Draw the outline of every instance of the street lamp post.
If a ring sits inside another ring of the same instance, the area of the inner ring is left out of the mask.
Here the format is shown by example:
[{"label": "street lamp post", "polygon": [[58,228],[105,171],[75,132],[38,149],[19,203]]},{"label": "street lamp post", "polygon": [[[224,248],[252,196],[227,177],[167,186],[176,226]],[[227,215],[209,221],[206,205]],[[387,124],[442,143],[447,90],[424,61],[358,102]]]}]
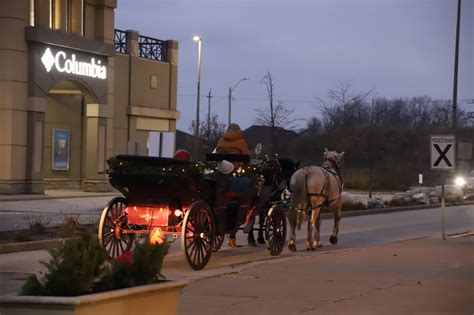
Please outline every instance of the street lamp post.
[{"label": "street lamp post", "polygon": [[241,81],[243,81],[250,80],[246,77],[241,79],[235,84],[236,85],[232,88],[229,87],[228,100],[229,105],[228,112],[228,127],[231,123],[231,110],[232,94],[233,90],[238,86]]},{"label": "street lamp post", "polygon": [[196,154],[196,158],[198,157],[199,143],[199,132],[200,116],[199,118],[200,110],[200,83],[201,61],[201,50],[202,40],[199,36],[195,36],[194,35],[193,40],[198,43],[198,65],[197,86],[197,91],[196,112],[195,133],[196,141],[196,146],[195,150]]}]

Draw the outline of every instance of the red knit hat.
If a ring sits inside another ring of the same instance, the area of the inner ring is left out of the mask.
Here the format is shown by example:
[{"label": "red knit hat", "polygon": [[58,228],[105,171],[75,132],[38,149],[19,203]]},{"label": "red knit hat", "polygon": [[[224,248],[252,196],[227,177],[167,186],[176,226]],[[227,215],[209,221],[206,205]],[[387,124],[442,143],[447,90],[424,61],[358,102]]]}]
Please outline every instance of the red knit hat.
[{"label": "red knit hat", "polygon": [[184,150],[180,150],[176,151],[174,158],[175,157],[177,159],[186,160],[190,160],[190,153],[189,155],[188,151]]}]

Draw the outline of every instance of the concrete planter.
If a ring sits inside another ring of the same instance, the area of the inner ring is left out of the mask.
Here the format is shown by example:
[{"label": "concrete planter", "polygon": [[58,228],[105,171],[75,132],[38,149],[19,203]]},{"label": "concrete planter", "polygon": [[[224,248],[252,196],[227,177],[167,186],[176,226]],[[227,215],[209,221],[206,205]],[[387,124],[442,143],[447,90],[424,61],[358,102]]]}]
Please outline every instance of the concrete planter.
[{"label": "concrete planter", "polygon": [[180,292],[188,283],[187,281],[172,281],[168,282],[92,294],[74,297],[27,296],[6,296],[0,297],[0,315],[6,315],[97,315],[127,315],[176,314],[177,305]]}]

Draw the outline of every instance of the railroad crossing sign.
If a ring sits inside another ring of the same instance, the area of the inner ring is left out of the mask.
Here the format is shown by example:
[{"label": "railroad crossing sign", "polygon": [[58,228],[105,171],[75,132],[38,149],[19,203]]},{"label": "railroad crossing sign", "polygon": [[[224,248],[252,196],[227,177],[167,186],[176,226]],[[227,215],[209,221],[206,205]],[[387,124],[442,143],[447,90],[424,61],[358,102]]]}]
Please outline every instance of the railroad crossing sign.
[{"label": "railroad crossing sign", "polygon": [[431,135],[430,147],[431,149],[431,169],[436,170],[455,170],[455,135]]}]

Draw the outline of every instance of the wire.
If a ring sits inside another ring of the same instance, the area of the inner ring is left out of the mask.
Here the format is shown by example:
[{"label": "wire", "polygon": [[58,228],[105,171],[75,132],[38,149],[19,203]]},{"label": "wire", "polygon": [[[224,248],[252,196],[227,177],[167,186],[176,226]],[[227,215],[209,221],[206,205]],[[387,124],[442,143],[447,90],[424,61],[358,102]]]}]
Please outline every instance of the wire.
[{"label": "wire", "polygon": [[[310,104],[316,103],[316,100],[299,100],[283,99],[275,98],[276,101],[280,101],[290,103],[312,103]],[[260,98],[254,98],[238,97],[234,97],[232,98],[236,100],[247,101],[253,101],[268,102],[268,99]],[[178,94],[178,96],[187,97],[196,97],[196,95],[190,94]],[[213,95],[214,98],[222,99],[226,99],[229,97],[227,96],[221,96]],[[202,98],[206,98],[208,96],[203,95],[199,96]]]},{"label": "wire", "polygon": [[[280,101],[290,103],[304,103],[313,104],[317,102],[316,100],[303,100],[283,99],[275,98],[276,101]],[[260,98],[238,97],[231,97],[236,100],[247,101],[258,101],[263,102],[263,101],[267,102],[268,100],[269,99],[261,98]],[[460,99],[462,100],[458,100],[458,102],[464,102],[470,104],[474,104],[474,99]],[[192,94],[178,94],[178,96],[187,97],[195,97],[198,95]],[[226,99],[229,97],[227,96],[221,96],[213,95],[212,97],[220,99]],[[199,97],[203,98],[207,98],[206,94]]]}]

